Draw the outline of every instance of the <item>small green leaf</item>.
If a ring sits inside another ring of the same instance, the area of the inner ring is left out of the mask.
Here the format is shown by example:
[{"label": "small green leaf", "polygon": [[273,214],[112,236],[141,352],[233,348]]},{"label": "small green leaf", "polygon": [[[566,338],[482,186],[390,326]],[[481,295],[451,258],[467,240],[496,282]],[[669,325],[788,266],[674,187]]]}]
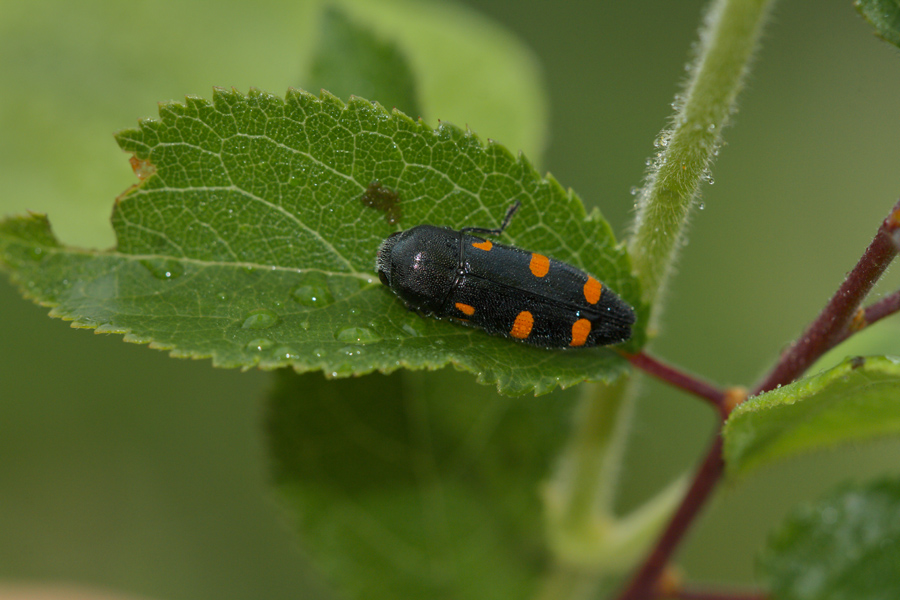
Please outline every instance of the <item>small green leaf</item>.
[{"label": "small green leaf", "polygon": [[[419,224],[496,226],[513,200],[523,204],[502,240],[578,265],[602,280],[645,315],[627,256],[598,212],[587,217],[578,197],[495,143],[482,144],[473,134],[445,124],[437,130],[359,98],[345,104],[328,94],[320,98],[295,90],[284,99],[254,90],[248,95],[217,89],[212,103],[196,98],[160,106],[161,120],[143,120],[139,129],[120,132],[118,140],[124,150],[134,153],[145,179],[118,198],[112,218],[118,244],[114,252],[58,247],[46,220],[30,216],[0,223],[0,259],[32,298],[55,309],[52,314],[101,331],[126,333],[128,341],[148,342],[177,356],[212,357],[215,366],[321,370],[335,377],[455,364],[508,393],[542,392],[588,380],[612,380],[627,367],[624,360],[608,348],[551,352],[488,336],[483,332],[411,313],[375,277],[374,260],[379,243],[396,229],[381,213],[363,205],[361,197],[375,180],[398,195],[404,228]],[[639,321],[632,347],[642,342],[643,330]]]},{"label": "small green leaf", "polygon": [[319,39],[304,87],[311,89],[327,89],[338,97],[361,96],[378,102],[388,108],[396,108],[410,115],[419,116],[421,112],[416,96],[415,79],[405,58],[395,44],[378,39],[374,34],[352,21],[342,10],[329,5],[323,12],[319,29]]},{"label": "small green leaf", "polygon": [[729,476],[743,475],[759,466],[801,453],[845,443],[863,441],[883,436],[900,434],[900,359],[891,357],[854,357],[833,368],[748,400],[733,411],[725,426],[725,458]]},{"label": "small green leaf", "polygon": [[891,600],[900,597],[900,481],[882,481],[854,487],[846,487],[818,502],[795,511],[771,538],[759,562],[759,569],[768,582],[773,600]]},{"label": "small green leaf", "polygon": [[900,47],[900,0],[856,0],[854,5],[859,13],[874,26],[878,36],[895,46]]},{"label": "small green leaf", "polygon": [[408,373],[328,381],[318,374],[297,375],[282,369],[269,401],[267,438],[276,486],[314,563],[339,591],[342,598],[379,599],[418,598],[472,598],[501,600],[533,597],[537,579],[552,561],[544,543],[544,526],[538,490],[569,430],[571,397],[563,395],[532,402],[519,402],[497,395],[450,370],[432,374]]}]

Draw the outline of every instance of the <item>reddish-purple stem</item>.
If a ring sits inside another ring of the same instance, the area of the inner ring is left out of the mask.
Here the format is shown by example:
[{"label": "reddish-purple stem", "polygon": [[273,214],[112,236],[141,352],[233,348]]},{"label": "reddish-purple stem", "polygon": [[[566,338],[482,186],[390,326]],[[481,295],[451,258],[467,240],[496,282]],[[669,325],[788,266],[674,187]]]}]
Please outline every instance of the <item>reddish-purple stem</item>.
[{"label": "reddish-purple stem", "polygon": [[[803,336],[784,353],[770,373],[754,387],[752,394],[757,394],[794,380],[820,356],[836,344],[847,329],[860,304],[898,251],[898,243],[894,235],[900,230],[900,201],[879,228],[873,240],[859,261],[818,317],[807,329]],[[655,597],[657,583],[672,554],[720,479],[724,469],[722,453],[723,440],[719,432],[698,470],[686,495],[658,541],[618,600],[645,600]],[[872,306],[873,315],[887,312],[892,306],[887,298]],[[705,596],[706,600],[713,600],[715,596]],[[696,600],[704,597],[694,596]]]},{"label": "reddish-purple stem", "polygon": [[761,592],[741,592],[694,590],[689,590],[681,590],[669,596],[661,596],[661,598],[670,598],[680,600],[765,600],[768,596]]},{"label": "reddish-purple stem", "polygon": [[630,363],[644,372],[673,386],[707,400],[718,410],[722,412],[725,405],[725,392],[712,384],[691,374],[663,362],[643,352],[635,354],[623,354]]},{"label": "reddish-purple stem", "polygon": [[900,290],[884,297],[879,301],[871,305],[865,309],[864,317],[866,324],[871,324],[881,319],[900,311]]},{"label": "reddish-purple stem", "polygon": [[724,467],[722,456],[722,437],[718,433],[683,500],[650,554],[625,591],[619,596],[619,600],[642,600],[653,597],[654,589],[661,573],[666,566],[670,556],[682,538],[718,481]]},{"label": "reddish-purple stem", "polygon": [[[879,301],[865,308],[862,319],[862,329],[882,319],[900,311],[900,290],[884,297]],[[853,327],[848,327],[842,332],[837,341],[839,343],[861,330]]]},{"label": "reddish-purple stem", "polygon": [[815,321],[811,323],[805,332],[789,349],[784,352],[773,369],[752,391],[751,396],[791,382],[804,372],[814,361],[838,342],[850,323],[856,310],[899,250],[892,235],[900,226],[900,202],[898,202],[879,228],[873,240],[856,265]]}]

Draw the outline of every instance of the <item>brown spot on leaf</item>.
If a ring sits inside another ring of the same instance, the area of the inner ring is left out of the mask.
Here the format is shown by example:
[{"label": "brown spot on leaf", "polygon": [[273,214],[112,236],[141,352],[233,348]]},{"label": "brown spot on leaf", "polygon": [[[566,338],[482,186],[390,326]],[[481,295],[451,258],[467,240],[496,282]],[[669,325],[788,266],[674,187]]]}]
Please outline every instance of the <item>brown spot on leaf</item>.
[{"label": "brown spot on leaf", "polygon": [[129,160],[134,173],[138,178],[140,180],[144,180],[156,173],[156,166],[147,159],[140,159],[133,155]]},{"label": "brown spot on leaf", "polygon": [[400,197],[395,191],[385,186],[380,182],[376,180],[371,182],[359,200],[366,206],[384,212],[386,221],[390,224],[397,224],[401,219],[401,214]]}]

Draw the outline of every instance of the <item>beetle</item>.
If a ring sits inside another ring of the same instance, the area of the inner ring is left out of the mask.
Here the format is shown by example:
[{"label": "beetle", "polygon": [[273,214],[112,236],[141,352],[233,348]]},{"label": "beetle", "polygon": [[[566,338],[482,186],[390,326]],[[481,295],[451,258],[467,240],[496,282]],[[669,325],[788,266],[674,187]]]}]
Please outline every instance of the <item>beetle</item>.
[{"label": "beetle", "polygon": [[636,319],[633,308],[596,278],[573,266],[538,253],[494,242],[484,236],[501,236],[520,206],[520,201],[510,206],[499,228],[465,227],[459,230],[431,225],[421,225],[393,233],[381,243],[377,253],[376,268],[381,282],[403,300],[409,309],[438,318],[448,318],[481,328],[491,334],[500,335],[544,348],[583,348],[620,343],[629,339]]}]

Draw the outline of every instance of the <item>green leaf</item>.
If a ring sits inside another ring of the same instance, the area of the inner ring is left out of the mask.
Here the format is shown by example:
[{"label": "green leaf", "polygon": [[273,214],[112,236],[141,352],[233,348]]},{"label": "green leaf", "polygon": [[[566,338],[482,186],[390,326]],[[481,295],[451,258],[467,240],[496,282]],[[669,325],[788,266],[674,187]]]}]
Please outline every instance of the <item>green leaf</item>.
[{"label": "green leaf", "polygon": [[[135,154],[136,171],[146,178],[118,198],[112,218],[119,245],[107,252],[57,246],[45,219],[30,217],[7,220],[0,225],[0,257],[32,298],[55,309],[52,314],[104,332],[125,332],[127,341],[148,342],[177,356],[212,357],[215,366],[275,368],[285,366],[343,376],[408,367],[435,369],[453,363],[508,393],[542,392],[588,380],[611,380],[626,368],[625,361],[608,348],[551,352],[488,336],[484,332],[412,314],[376,278],[373,265],[377,247],[394,229],[379,212],[365,207],[359,199],[374,181],[399,195],[404,229],[425,222],[453,227],[497,225],[511,201],[523,204],[502,240],[578,265],[598,277],[646,315],[625,251],[615,241],[609,226],[596,211],[587,218],[580,200],[550,177],[541,178],[527,161],[495,143],[484,145],[473,135],[446,124],[436,130],[358,98],[345,105],[336,98],[291,91],[286,100],[254,90],[248,95],[217,89],[212,103],[196,98],[160,106],[160,120],[142,121],[140,128],[119,133],[120,147]],[[632,347],[644,338],[639,323]]]},{"label": "green leaf", "polygon": [[339,97],[361,96],[378,102],[388,108],[395,108],[411,115],[422,115],[416,97],[415,80],[405,57],[395,44],[379,39],[367,29],[359,26],[342,11],[329,5],[323,12],[319,29],[320,36],[309,71],[307,87],[311,89],[325,89]]},{"label": "green leaf", "polygon": [[546,142],[548,113],[544,80],[538,59],[522,41],[503,26],[465,6],[449,2],[423,2],[419,0],[357,0],[338,3],[355,22],[361,24],[381,38],[390,40],[400,48],[410,63],[417,86],[417,95],[427,123],[436,124],[435,119],[466,125],[485,137],[503,141],[513,151],[524,150],[533,161],[539,161]]},{"label": "green leaf", "polygon": [[854,5],[858,12],[875,27],[876,34],[886,41],[900,48],[900,0],[856,0]]},{"label": "green leaf", "polygon": [[725,442],[724,453],[728,472],[730,476],[743,475],[757,467],[801,453],[845,443],[863,441],[883,436],[900,434],[900,359],[892,357],[852,357],[833,368],[748,400],[731,413],[724,430]]},{"label": "green leaf", "polygon": [[[178,3],[178,16],[156,4],[124,5],[107,0],[71,4],[41,0],[27,3],[4,2],[0,11],[0,56],[16,57],[3,63],[4,96],[0,106],[0,217],[34,210],[52,215],[54,230],[63,242],[93,247],[109,247],[115,240],[108,220],[111,200],[131,183],[131,173],[122,165],[121,153],[108,133],[133,123],[136,115],[155,115],[157,100],[178,98],[186,94],[205,94],[215,84],[247,89],[252,86],[282,92],[292,86],[306,87],[304,76],[316,45],[322,1],[252,3],[233,1],[186,0]],[[521,149],[539,165],[547,127],[546,95],[539,65],[533,53],[502,25],[464,6],[415,0],[359,0],[340,4],[355,22],[398,46],[413,65],[422,113],[400,106],[436,126],[439,119],[469,125],[483,136],[501,140],[514,151]],[[168,43],[159,43],[162,31]]]},{"label": "green leaf", "polygon": [[882,481],[859,486],[845,487],[818,502],[795,511],[771,538],[759,562],[759,569],[768,582],[774,600],[892,600],[900,594],[900,481]]},{"label": "green leaf", "polygon": [[504,599],[533,597],[537,578],[552,563],[545,546],[539,485],[546,478],[557,450],[568,432],[572,396],[558,395],[532,402],[519,402],[498,395],[451,370],[433,374],[409,373],[328,381],[318,374],[297,375],[282,369],[269,402],[267,438],[276,486],[313,561],[345,598],[385,599],[408,598],[450,599],[455,598]]}]

